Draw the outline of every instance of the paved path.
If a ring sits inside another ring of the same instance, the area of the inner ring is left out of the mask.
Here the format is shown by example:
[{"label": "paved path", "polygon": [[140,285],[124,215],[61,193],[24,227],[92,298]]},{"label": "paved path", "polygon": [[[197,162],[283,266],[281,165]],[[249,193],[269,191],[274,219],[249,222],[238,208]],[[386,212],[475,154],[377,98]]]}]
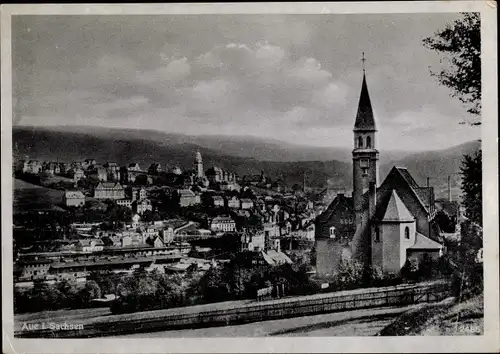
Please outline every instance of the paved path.
[{"label": "paved path", "polygon": [[118,338],[147,338],[190,337],[255,337],[278,336],[312,336],[316,337],[327,336],[374,336],[398,316],[413,306],[391,307],[358,310],[292,318],[288,319],[265,321],[233,326],[215,327],[206,328],[165,331],[118,336]]}]

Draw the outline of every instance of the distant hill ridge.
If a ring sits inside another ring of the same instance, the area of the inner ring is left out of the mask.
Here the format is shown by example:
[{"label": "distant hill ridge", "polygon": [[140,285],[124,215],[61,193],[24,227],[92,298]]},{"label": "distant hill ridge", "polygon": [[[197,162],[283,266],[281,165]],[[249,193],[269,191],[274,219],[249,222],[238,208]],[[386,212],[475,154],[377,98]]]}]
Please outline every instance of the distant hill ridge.
[{"label": "distant hill ridge", "polygon": [[[146,168],[153,162],[159,162],[170,167],[179,166],[184,169],[191,169],[196,149],[202,153],[205,168],[216,166],[236,172],[240,175],[264,172],[272,178],[282,178],[290,185],[297,183],[302,184],[305,174],[307,184],[311,187],[326,187],[350,190],[352,185],[351,149],[302,147],[274,140],[249,137],[205,136],[195,136],[129,129],[107,129],[87,127],[54,127],[47,128],[13,127],[13,142],[17,144],[17,154],[21,159],[25,154],[34,159],[70,162],[87,158],[93,158],[101,162],[112,161],[122,164],[138,162],[142,168]],[[448,175],[455,176],[452,182],[455,187],[463,155],[472,153],[480,148],[480,141],[473,141],[443,150],[405,154],[401,152],[391,153],[381,152],[380,178],[383,180],[393,165],[407,167],[419,184],[424,184],[427,177],[431,177],[431,185],[442,185]]]}]

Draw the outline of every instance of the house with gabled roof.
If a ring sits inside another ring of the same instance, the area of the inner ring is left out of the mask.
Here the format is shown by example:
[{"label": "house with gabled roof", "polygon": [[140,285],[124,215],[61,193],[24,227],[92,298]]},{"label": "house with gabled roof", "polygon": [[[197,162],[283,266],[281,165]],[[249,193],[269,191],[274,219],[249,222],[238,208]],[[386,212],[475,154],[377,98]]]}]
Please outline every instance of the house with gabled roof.
[{"label": "house with gabled roof", "polygon": [[114,200],[119,199],[125,199],[125,191],[123,187],[117,182],[99,182],[99,184],[95,187],[94,192],[94,198],[99,199],[110,199]]},{"label": "house with gabled roof", "polygon": [[85,203],[85,195],[80,191],[65,191],[64,195],[63,196],[63,201],[66,206],[74,206],[79,207],[84,205]]}]

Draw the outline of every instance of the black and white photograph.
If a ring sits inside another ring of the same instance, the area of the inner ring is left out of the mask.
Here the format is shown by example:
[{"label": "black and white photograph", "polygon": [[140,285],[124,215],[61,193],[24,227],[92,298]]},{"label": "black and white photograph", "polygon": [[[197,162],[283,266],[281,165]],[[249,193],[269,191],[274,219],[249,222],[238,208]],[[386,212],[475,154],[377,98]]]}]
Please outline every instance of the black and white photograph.
[{"label": "black and white photograph", "polygon": [[[304,337],[304,351],[309,340],[348,337],[374,337],[382,343],[390,337],[416,337],[418,343],[455,337],[483,340],[478,348],[498,350],[498,302],[498,272],[498,200],[496,80],[496,10],[484,2],[450,2],[444,11],[385,12],[381,2],[377,11],[338,11],[340,3],[314,7],[311,11],[284,9],[239,11],[204,8],[199,13],[182,4],[164,5],[163,11],[126,11],[141,6],[132,4],[100,12],[98,4],[65,11],[15,11],[15,6],[2,8],[2,99],[8,95],[7,108],[2,102],[2,148],[2,188],[2,232],[2,238],[4,311],[9,310],[10,341],[37,339],[35,350],[42,352],[47,339],[118,340],[105,351],[127,352],[129,343],[153,340],[240,338],[293,340]],[[233,344],[232,352],[258,350]],[[435,348],[462,351],[455,344]],[[4,346],[4,352],[15,353],[14,346]],[[402,346],[388,350],[419,350]],[[364,351],[377,350],[365,344]]]}]

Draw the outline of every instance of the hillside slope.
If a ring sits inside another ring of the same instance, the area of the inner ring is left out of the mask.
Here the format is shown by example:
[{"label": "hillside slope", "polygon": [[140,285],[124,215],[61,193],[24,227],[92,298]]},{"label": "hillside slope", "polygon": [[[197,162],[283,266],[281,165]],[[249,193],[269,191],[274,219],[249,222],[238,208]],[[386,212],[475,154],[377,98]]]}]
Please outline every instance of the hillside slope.
[{"label": "hillside slope", "polygon": [[13,130],[13,140],[17,145],[17,154],[20,159],[27,155],[31,159],[47,160],[64,162],[79,161],[88,158],[93,158],[100,162],[113,161],[121,165],[137,161],[143,169],[147,168],[152,162],[159,162],[170,167],[179,166],[183,169],[191,169],[196,151],[201,151],[205,168],[216,166],[233,171],[240,175],[251,174],[257,174],[262,171],[273,179],[282,178],[290,186],[296,183],[302,184],[305,173],[307,186],[314,187],[322,187],[330,185],[343,189],[349,188],[352,174],[350,164],[345,162],[335,161],[305,161],[301,162],[267,161],[261,161],[254,159],[228,155],[191,142],[174,140],[167,141],[161,140],[156,136],[147,139],[134,135],[129,136],[124,132],[109,135],[101,134],[90,134],[82,132],[66,132],[41,129],[17,128]]},{"label": "hillside slope", "polygon": [[[350,149],[337,149],[300,147],[276,141],[248,137],[204,136],[193,137],[177,134],[166,134],[161,132],[120,129],[101,129],[82,127],[66,127],[45,129],[25,127],[14,127],[13,132],[13,140],[17,145],[17,155],[44,160],[56,160],[68,162],[88,158],[94,158],[100,162],[111,161],[124,164],[137,161],[145,169],[151,162],[159,162],[170,167],[179,166],[184,169],[191,169],[195,152],[199,150],[203,156],[205,168],[215,166],[234,171],[240,175],[260,173],[262,171],[273,179],[282,178],[290,185],[303,182],[305,176],[307,185],[311,187],[327,187],[350,190],[352,186],[352,168],[350,160]],[[470,154],[480,148],[480,141],[472,141],[467,143],[443,150],[415,153],[404,156],[400,152],[393,153],[381,152],[380,177],[382,181],[393,166],[402,166],[407,167],[419,184],[425,185],[428,176],[438,198],[447,196],[447,177],[451,175],[452,194],[455,199],[460,193],[460,167],[464,154]],[[324,160],[330,154],[340,158]],[[308,149],[318,151],[309,153]]]}]

